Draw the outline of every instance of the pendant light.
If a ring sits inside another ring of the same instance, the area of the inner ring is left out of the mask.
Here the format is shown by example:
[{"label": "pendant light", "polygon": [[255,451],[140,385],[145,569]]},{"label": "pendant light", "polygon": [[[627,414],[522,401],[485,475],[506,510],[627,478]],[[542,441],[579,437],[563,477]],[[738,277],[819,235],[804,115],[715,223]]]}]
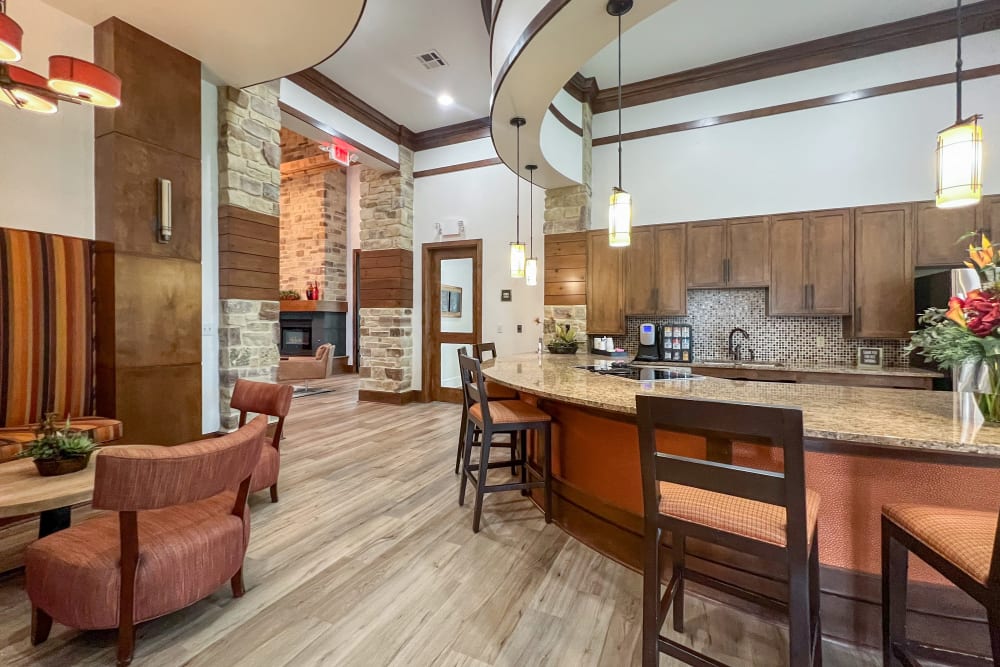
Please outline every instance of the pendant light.
[{"label": "pendant light", "polygon": [[520,162],[520,128],[526,124],[526,120],[522,117],[515,117],[510,120],[510,124],[516,128],[517,135],[516,162],[515,176],[516,180],[516,240],[510,244],[510,266],[512,278],[525,278],[526,249],[524,244],[520,242],[519,232],[520,216],[520,178],[519,174]]},{"label": "pendant light", "polygon": [[610,199],[608,220],[609,226],[609,246],[614,247],[630,246],[631,230],[632,206],[631,195],[622,189],[622,61],[621,51],[622,17],[633,8],[633,0],[608,0],[606,10],[609,15],[617,17],[618,21],[618,170],[618,179],[617,186],[613,187]]},{"label": "pendant light", "polygon": [[23,30],[16,22],[5,13],[5,1],[0,0],[0,62],[7,63],[21,61],[22,54],[21,50],[22,44]]},{"label": "pendant light", "polygon": [[938,133],[936,155],[936,204],[938,208],[956,208],[978,204],[982,197],[982,129],[979,124],[980,115],[973,115],[964,119],[962,115],[962,1],[957,1],[956,118],[956,124]]},{"label": "pendant light", "polygon": [[534,256],[533,249],[533,172],[537,169],[537,165],[533,164],[529,164],[524,166],[529,173],[529,241],[530,255],[526,261],[525,266],[525,271],[526,285],[535,287],[538,283],[538,259]]}]

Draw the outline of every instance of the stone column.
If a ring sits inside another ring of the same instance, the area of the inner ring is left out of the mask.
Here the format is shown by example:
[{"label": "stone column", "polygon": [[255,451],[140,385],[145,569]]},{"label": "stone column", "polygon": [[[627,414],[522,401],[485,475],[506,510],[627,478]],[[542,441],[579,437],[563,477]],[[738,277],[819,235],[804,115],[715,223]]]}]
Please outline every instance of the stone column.
[{"label": "stone column", "polygon": [[[220,303],[219,335],[220,343],[220,408],[222,429],[236,428],[239,414],[228,407],[233,388],[238,377],[273,383],[277,378],[279,323],[278,282],[278,230],[280,170],[280,111],[278,105],[278,85],[276,81],[243,89],[219,88]],[[267,264],[266,270],[248,268],[239,260],[251,254],[260,260],[256,265]]]},{"label": "stone column", "polygon": [[408,402],[412,388],[413,329],[412,319],[413,295],[412,269],[413,237],[413,151],[401,146],[399,150],[400,170],[396,172],[382,173],[367,168],[361,173],[360,194],[361,287],[360,310],[360,399]]}]

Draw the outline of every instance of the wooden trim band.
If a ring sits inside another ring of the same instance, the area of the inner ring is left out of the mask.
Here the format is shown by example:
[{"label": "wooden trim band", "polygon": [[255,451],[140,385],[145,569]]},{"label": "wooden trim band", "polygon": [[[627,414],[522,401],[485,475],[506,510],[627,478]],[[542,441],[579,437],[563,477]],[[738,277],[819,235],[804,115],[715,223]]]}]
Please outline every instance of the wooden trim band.
[{"label": "wooden trim band", "polygon": [[600,91],[595,77],[587,77],[582,74],[577,72],[564,87],[565,91],[580,102],[583,103],[592,104],[594,100]]},{"label": "wooden trim band", "polygon": [[[624,107],[631,107],[772,77],[953,39],[956,31],[954,9],[942,11],[831,36],[629,84],[623,86],[622,103]],[[980,2],[963,9],[963,32],[966,36],[1000,29],[1000,2]],[[617,109],[617,89],[610,88],[597,91],[592,103],[594,114]],[[583,75],[578,75],[566,85],[566,91],[583,101],[579,85]]]},{"label": "wooden trim band", "polygon": [[506,77],[513,65],[530,42],[560,10],[568,4],[571,0],[548,0],[544,7],[529,23],[514,44],[500,68],[493,87],[493,97],[494,103]]},{"label": "wooden trim band", "polygon": [[416,133],[412,137],[412,150],[419,151],[461,143],[478,139],[491,137],[491,120],[488,116],[464,122]]},{"label": "wooden trim band", "polygon": [[310,68],[288,76],[288,80],[299,86],[389,139],[401,143],[401,126],[390,118],[362,100],[314,68]]},{"label": "wooden trim band", "polygon": [[[622,141],[631,141],[645,138],[732,123],[866,99],[944,85],[954,84],[955,74],[944,74],[848,92],[808,99],[707,118],[629,132],[622,134]],[[1000,75],[1000,64],[966,70],[963,74],[964,81]],[[593,146],[609,145],[618,141],[617,135],[594,138]]]},{"label": "wooden trim band", "polygon": [[399,165],[398,161],[392,159],[374,150],[362,143],[334,129],[325,123],[306,114],[282,102],[279,102],[279,107],[281,111],[333,137],[341,139],[363,152],[397,170],[399,169]]},{"label": "wooden trim band", "polygon": [[550,104],[548,110],[561,124],[582,138],[583,135],[583,131],[581,127],[576,125],[557,108],[554,104]]},{"label": "wooden trim band", "polygon": [[490,158],[477,161],[468,162],[424,170],[414,172],[414,179],[419,178],[473,169],[502,164],[500,158]]},{"label": "wooden trim band", "polygon": [[413,402],[420,402],[420,392],[417,390],[410,390],[398,393],[359,389],[358,396],[358,401],[380,403],[398,406],[406,405]]}]

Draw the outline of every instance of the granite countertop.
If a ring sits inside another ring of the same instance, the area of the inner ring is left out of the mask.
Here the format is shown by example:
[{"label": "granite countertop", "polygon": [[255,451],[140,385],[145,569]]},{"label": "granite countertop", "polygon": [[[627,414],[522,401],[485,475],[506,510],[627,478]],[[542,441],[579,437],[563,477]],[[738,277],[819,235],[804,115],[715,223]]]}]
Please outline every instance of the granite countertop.
[{"label": "granite countertop", "polygon": [[491,380],[527,393],[572,404],[627,414],[635,414],[635,396],[640,393],[712,400],[742,402],[801,408],[803,412],[804,431],[807,438],[841,441],[917,450],[922,449],[982,454],[1000,458],[1000,425],[984,424],[971,395],[958,393],[844,386],[755,382],[704,377],[688,380],[660,381],[636,381],[589,372],[576,366],[609,361],[607,357],[583,354],[555,355],[544,353],[502,357],[483,364],[484,374]]},{"label": "granite countertop", "polygon": [[[888,367],[880,368],[860,368],[856,366],[844,365],[822,365],[793,362],[789,363],[774,363],[746,361],[742,362],[719,360],[696,360],[690,364],[694,368],[702,367],[707,368],[740,369],[781,372],[808,373],[826,373],[883,376],[927,378],[935,379],[945,377],[941,373],[925,369]],[[663,362],[649,365],[663,365],[669,362]]]}]

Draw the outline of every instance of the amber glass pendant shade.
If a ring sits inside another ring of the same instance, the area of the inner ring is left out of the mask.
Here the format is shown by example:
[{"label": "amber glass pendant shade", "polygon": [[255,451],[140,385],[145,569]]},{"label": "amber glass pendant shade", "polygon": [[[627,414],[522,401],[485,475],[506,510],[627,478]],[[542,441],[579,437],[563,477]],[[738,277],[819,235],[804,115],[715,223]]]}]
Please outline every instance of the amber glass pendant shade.
[{"label": "amber glass pendant shade", "polygon": [[936,204],[938,208],[956,208],[978,204],[982,197],[982,164],[983,142],[982,128],[978,123],[979,116],[974,116],[939,132],[937,139],[936,164],[937,171]]},{"label": "amber glass pendant shade", "polygon": [[610,198],[609,211],[609,246],[614,247],[630,246],[632,209],[631,194],[614,187]]},{"label": "amber glass pendant shade", "polygon": [[512,278],[525,278],[526,251],[525,244],[513,241],[510,245],[510,266]]},{"label": "amber glass pendant shade", "polygon": [[531,257],[526,260],[525,267],[525,275],[526,285],[531,286],[537,286],[538,282],[538,262],[537,258]]}]

